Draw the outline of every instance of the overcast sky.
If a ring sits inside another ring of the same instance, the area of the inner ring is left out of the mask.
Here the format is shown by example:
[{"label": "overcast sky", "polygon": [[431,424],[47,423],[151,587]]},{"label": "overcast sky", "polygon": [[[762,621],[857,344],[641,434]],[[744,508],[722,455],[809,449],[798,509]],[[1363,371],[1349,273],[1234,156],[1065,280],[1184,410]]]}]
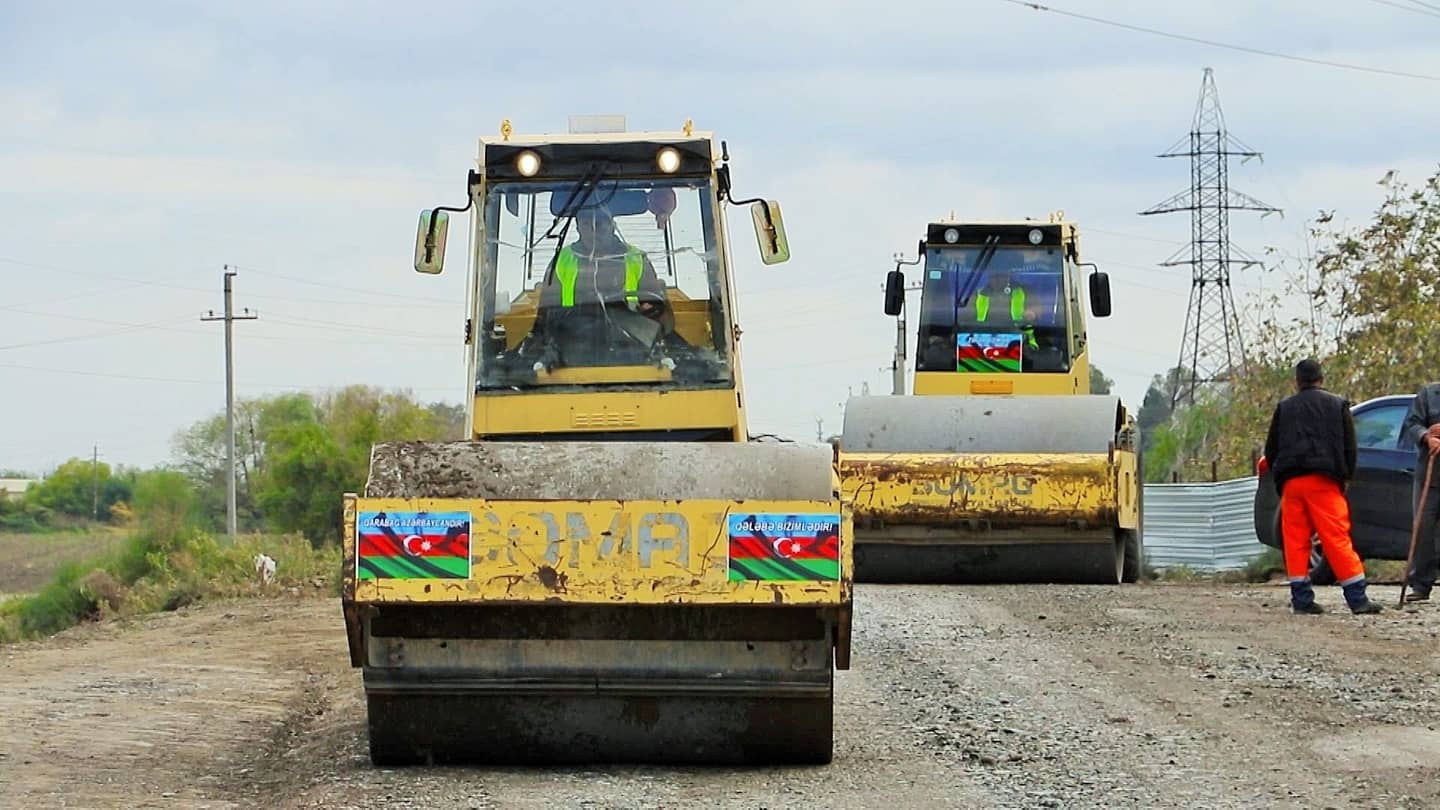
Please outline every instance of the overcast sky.
[{"label": "overcast sky", "polygon": [[[1285,210],[1284,217],[1236,213],[1232,238],[1252,255],[1302,251],[1305,222],[1321,209],[1362,224],[1383,196],[1376,181],[1390,168],[1418,182],[1439,162],[1440,81],[1343,69],[1191,43],[995,0],[851,2],[600,3],[596,4],[309,2],[10,2],[0,5],[0,452],[0,467],[44,471],[73,455],[143,466],[167,461],[175,431],[224,407],[222,327],[199,316],[221,306],[222,265],[238,265],[236,305],[258,310],[260,319],[236,324],[238,396],[363,383],[409,389],[422,399],[462,402],[463,239],[452,240],[450,273],[419,277],[411,268],[415,219],[421,207],[460,204],[478,139],[509,117],[519,132],[564,131],[568,114],[624,113],[632,129],[677,129],[687,117],[729,141],[737,193],[781,201],[794,257],[786,265],[762,266],[748,230],[736,232],[745,382],[753,430],[813,439],[818,418],[837,433],[848,388],[887,392],[894,323],[883,315],[880,287],[894,252],[912,249],[932,218],[1043,218],[1058,208],[1081,225],[1083,256],[1111,273],[1115,315],[1092,325],[1093,358],[1135,409],[1151,376],[1174,364],[1188,300],[1188,271],[1156,266],[1189,240],[1188,215],[1136,215],[1189,184],[1186,160],[1154,157],[1188,132],[1204,67],[1213,67],[1229,130],[1265,157],[1231,168],[1231,186]],[[1218,0],[1203,4],[1052,0],[1053,8],[1135,26],[1317,60],[1440,77],[1440,5],[1403,0]],[[1236,276],[1242,297],[1276,281],[1257,269]]]}]

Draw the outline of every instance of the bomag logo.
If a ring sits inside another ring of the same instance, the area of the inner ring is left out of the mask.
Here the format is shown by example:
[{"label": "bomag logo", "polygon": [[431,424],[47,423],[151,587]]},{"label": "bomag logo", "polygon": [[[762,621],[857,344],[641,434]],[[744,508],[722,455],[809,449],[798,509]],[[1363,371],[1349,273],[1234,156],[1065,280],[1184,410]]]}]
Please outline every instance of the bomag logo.
[{"label": "bomag logo", "polygon": [[[598,504],[587,510],[488,510],[477,517],[471,548],[473,563],[481,568],[548,565],[557,568],[573,568],[596,564],[648,569],[657,564],[688,571],[691,561],[691,523],[684,513],[668,511],[614,511],[612,506]],[[716,514],[709,522],[720,520]]]}]

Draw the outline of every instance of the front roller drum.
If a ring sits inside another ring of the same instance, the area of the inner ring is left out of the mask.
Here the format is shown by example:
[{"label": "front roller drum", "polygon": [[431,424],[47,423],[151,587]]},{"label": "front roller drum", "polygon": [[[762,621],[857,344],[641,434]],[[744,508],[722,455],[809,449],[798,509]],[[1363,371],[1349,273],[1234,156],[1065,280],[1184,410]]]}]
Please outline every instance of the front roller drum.
[{"label": "front roller drum", "polygon": [[833,756],[833,692],[822,697],[726,696],[472,695],[374,693],[366,690],[371,760],[378,766],[472,763],[511,765],[638,763],[667,764],[828,764]]}]

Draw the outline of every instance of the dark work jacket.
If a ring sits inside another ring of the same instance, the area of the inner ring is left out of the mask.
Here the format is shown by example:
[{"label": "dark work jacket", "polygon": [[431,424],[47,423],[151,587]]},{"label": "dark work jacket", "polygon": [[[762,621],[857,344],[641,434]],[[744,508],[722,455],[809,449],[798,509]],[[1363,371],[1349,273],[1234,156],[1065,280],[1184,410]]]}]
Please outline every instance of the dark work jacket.
[{"label": "dark work jacket", "polygon": [[[1402,427],[1401,448],[1407,443],[1416,448],[1417,455],[1416,482],[1423,483],[1424,470],[1429,462],[1429,449],[1424,437],[1428,428],[1440,421],[1440,383],[1433,383],[1423,387],[1413,400]],[[1431,488],[1440,487],[1440,475],[1432,475]]]},{"label": "dark work jacket", "polygon": [[1318,387],[1308,387],[1281,401],[1273,414],[1266,441],[1265,454],[1277,491],[1282,491],[1286,480],[1306,474],[1324,474],[1343,484],[1353,478],[1356,466],[1357,445],[1349,401]]}]

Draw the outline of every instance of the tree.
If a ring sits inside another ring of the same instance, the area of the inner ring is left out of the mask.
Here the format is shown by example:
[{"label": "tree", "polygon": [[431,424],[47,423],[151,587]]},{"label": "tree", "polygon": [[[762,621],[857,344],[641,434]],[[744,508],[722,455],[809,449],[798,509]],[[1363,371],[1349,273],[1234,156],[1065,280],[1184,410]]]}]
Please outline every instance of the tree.
[{"label": "tree", "polygon": [[1326,245],[1315,259],[1316,281],[1311,297],[1329,313],[1339,339],[1326,371],[1328,379],[1344,382],[1344,390],[1356,400],[1388,393],[1412,392],[1436,376],[1436,347],[1440,347],[1440,170],[1414,191],[1389,174],[1380,182],[1389,192],[1370,225],[1355,233],[1331,232],[1322,236]]},{"label": "tree", "polygon": [[1114,385],[1114,381],[1106,376],[1097,366],[1092,365],[1089,367],[1090,389],[1092,394],[1110,394]]},{"label": "tree", "polygon": [[[1371,223],[1353,231],[1334,228],[1329,217],[1310,226],[1308,254],[1290,260],[1285,297],[1274,293],[1252,307],[1263,315],[1246,327],[1247,368],[1227,384],[1211,388],[1201,399],[1209,405],[1190,419],[1206,423],[1203,431],[1195,424],[1177,427],[1188,408],[1173,416],[1170,427],[1159,428],[1151,446],[1159,454],[1149,472],[1154,476],[1165,452],[1154,442],[1179,441],[1179,456],[1193,468],[1215,461],[1224,477],[1251,474],[1251,460],[1261,446],[1275,404],[1293,390],[1293,368],[1300,358],[1313,357],[1324,365],[1327,388],[1356,402],[1381,394],[1411,392],[1436,376],[1436,348],[1440,342],[1440,215],[1440,170],[1415,191],[1388,176],[1380,183],[1388,190]],[[1297,314],[1292,303],[1297,300],[1303,304]],[[1173,428],[1171,437],[1157,435]]]},{"label": "tree", "polygon": [[112,476],[112,468],[104,462],[97,463],[90,459],[76,457],[68,460],[37,485],[32,485],[25,495],[27,501],[55,513],[85,519],[95,516],[97,507],[101,519],[108,518],[110,507],[116,503],[130,500],[131,482],[126,476]]}]

